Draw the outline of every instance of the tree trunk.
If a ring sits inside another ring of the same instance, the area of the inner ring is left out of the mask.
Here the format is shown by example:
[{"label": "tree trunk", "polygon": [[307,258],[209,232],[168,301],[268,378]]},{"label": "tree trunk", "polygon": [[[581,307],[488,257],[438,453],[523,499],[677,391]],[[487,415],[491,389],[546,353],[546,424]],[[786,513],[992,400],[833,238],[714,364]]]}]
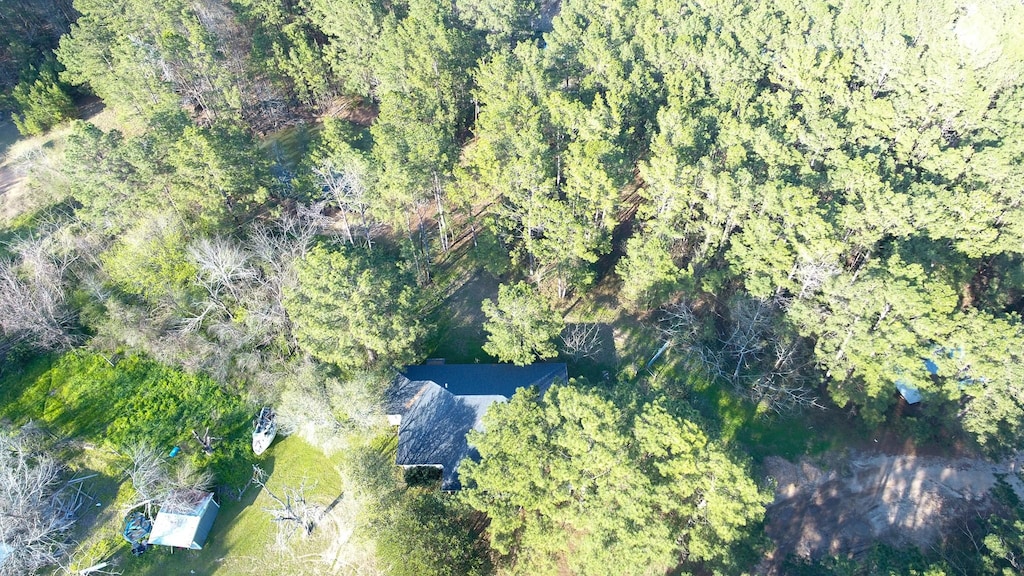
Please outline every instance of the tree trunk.
[{"label": "tree trunk", "polygon": [[450,244],[448,236],[448,229],[443,204],[440,181],[438,174],[434,171],[433,175],[434,183],[434,195],[437,208],[437,222],[442,249],[446,254],[450,248]]}]

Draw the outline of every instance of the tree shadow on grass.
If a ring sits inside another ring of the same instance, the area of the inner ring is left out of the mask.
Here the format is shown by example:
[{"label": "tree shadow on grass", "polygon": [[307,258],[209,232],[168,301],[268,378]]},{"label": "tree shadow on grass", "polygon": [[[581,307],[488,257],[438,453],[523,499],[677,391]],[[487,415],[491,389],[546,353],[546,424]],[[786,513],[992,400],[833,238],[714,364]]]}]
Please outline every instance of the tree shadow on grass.
[{"label": "tree shadow on grass", "polygon": [[9,120],[9,116],[6,115],[0,116],[0,161],[14,143],[22,137],[13,122]]},{"label": "tree shadow on grass", "polygon": [[486,272],[478,271],[444,299],[433,315],[432,321],[436,326],[436,332],[426,348],[433,349],[432,356],[445,358],[451,363],[494,362],[493,358],[483,352],[482,346],[487,338],[482,326],[486,319],[481,310],[481,302],[486,298],[497,299],[498,280]]}]

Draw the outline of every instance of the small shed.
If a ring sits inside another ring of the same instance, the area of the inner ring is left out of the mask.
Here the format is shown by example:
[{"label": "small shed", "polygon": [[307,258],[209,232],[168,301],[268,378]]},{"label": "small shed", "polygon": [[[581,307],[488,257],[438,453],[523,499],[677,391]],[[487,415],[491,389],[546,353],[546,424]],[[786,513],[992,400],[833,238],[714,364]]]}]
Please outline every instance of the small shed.
[{"label": "small shed", "polygon": [[154,520],[149,540],[151,544],[198,550],[202,549],[219,510],[219,505],[214,501],[212,492],[190,491],[186,493],[177,493],[172,498],[175,504],[162,507]]}]

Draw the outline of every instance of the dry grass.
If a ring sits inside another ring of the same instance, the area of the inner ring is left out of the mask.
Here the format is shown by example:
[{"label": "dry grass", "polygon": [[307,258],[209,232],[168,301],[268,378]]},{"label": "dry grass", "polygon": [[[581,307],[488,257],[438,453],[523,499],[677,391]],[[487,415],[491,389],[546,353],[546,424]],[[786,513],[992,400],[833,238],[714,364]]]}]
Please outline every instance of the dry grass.
[{"label": "dry grass", "polygon": [[[0,226],[8,225],[21,216],[32,213],[52,203],[60,201],[60,182],[56,181],[55,162],[64,140],[71,130],[70,123],[63,124],[44,134],[30,137],[21,136],[10,122],[1,122],[0,127]],[[82,117],[105,131],[116,129],[126,130],[126,126],[119,121],[115,113],[97,101],[91,101],[81,106]]]}]

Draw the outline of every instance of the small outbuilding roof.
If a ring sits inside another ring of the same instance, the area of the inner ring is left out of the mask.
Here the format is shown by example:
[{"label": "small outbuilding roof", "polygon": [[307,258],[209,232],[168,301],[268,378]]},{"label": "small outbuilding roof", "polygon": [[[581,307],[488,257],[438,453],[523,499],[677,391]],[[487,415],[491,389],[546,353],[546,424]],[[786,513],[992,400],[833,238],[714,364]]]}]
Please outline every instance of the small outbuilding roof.
[{"label": "small outbuilding roof", "polygon": [[177,494],[175,500],[187,503],[181,506],[176,506],[172,509],[166,506],[160,510],[153,523],[149,543],[159,545],[198,550],[203,548],[220,506],[213,500],[214,493],[192,491],[186,495]]}]

